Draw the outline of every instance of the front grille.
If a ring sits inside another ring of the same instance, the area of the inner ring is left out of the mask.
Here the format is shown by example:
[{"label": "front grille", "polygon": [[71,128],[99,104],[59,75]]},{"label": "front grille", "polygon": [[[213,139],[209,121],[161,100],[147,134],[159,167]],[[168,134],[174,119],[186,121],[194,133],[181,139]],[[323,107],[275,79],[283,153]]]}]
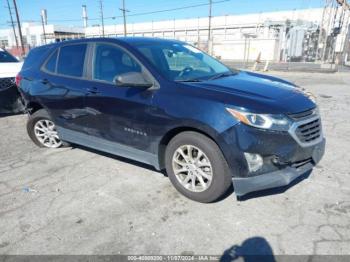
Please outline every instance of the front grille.
[{"label": "front grille", "polygon": [[6,78],[0,78],[0,91],[2,91],[12,87],[13,87],[17,86],[15,84],[15,78],[13,77],[10,77]]},{"label": "front grille", "polygon": [[313,145],[321,141],[322,137],[322,130],[321,121],[317,108],[310,110],[295,114],[289,114],[288,116],[295,121],[290,130],[289,131],[293,137],[300,145],[304,147]]},{"label": "front grille", "polygon": [[291,164],[291,166],[295,168],[299,168],[307,164],[312,162],[312,158],[307,158],[309,159],[305,159],[303,160],[297,161]]},{"label": "front grille", "polygon": [[309,143],[321,137],[321,122],[319,118],[316,119],[311,121],[307,123],[299,125],[296,130],[296,134],[299,139],[302,143]]}]

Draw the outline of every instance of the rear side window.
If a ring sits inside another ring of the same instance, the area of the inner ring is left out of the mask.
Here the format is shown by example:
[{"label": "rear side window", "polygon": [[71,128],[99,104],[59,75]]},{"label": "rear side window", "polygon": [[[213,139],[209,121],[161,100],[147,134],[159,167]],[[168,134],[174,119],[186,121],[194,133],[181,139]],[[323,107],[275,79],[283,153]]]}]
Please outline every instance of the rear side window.
[{"label": "rear side window", "polygon": [[47,62],[46,61],[45,69],[50,72],[53,73],[57,72],[56,71],[57,57],[58,51],[56,50],[51,56]]},{"label": "rear side window", "polygon": [[59,74],[76,77],[81,77],[83,76],[83,72],[85,56],[87,45],[85,44],[75,44],[77,45],[72,45],[64,46],[60,48],[59,56],[57,66],[57,73]]}]

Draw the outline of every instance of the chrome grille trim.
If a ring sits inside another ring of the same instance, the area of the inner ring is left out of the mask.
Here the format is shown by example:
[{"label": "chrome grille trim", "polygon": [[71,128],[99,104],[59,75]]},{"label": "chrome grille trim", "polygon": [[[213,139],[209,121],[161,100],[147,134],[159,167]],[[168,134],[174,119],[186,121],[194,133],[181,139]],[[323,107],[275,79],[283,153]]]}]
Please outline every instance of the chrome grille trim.
[{"label": "chrome grille trim", "polygon": [[311,110],[310,110],[299,113],[292,114],[288,114],[288,116],[292,118],[292,119],[297,121],[298,120],[309,117],[309,116],[314,114],[314,111],[315,109]]},{"label": "chrome grille trim", "polygon": [[288,131],[293,138],[297,141],[300,146],[305,147],[312,146],[322,141],[323,137],[322,127],[321,122],[320,116],[317,114],[311,114],[311,117],[303,118],[302,120],[294,122]]}]

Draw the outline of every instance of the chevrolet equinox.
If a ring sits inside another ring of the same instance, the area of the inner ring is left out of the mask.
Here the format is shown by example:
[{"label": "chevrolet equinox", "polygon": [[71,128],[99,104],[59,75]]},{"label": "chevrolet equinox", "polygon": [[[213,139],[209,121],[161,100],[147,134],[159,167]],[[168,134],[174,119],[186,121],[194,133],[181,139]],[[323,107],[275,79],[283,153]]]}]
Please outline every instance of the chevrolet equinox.
[{"label": "chevrolet equinox", "polygon": [[34,143],[40,147],[57,148],[72,143],[132,159],[154,166],[158,170],[165,170],[175,188],[190,199],[202,202],[212,202],[219,199],[232,185],[237,196],[260,190],[288,185],[298,177],[311,170],[320,160],[324,153],[325,145],[318,108],[311,97],[299,87],[292,83],[275,77],[244,71],[233,70],[191,45],[180,41],[151,38],[132,37],[128,38],[98,38],[69,41],[42,46],[31,51],[16,79],[28,113],[27,131]]}]

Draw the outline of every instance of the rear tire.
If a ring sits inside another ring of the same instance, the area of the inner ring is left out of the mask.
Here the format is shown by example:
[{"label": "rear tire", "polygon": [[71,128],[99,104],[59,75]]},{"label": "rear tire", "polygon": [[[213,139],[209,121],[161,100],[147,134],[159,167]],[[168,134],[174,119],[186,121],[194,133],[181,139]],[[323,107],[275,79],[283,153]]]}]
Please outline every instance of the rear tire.
[{"label": "rear tire", "polygon": [[27,124],[27,132],[32,141],[39,147],[52,148],[66,147],[70,145],[69,144],[60,140],[54,123],[48,113],[43,108],[30,115]]},{"label": "rear tire", "polygon": [[202,134],[191,131],[186,131],[174,137],[169,143],[166,149],[165,156],[165,164],[167,173],[173,185],[180,193],[193,200],[204,203],[208,203],[216,201],[225,194],[232,183],[230,170],[226,161],[219,147],[213,140]]}]

